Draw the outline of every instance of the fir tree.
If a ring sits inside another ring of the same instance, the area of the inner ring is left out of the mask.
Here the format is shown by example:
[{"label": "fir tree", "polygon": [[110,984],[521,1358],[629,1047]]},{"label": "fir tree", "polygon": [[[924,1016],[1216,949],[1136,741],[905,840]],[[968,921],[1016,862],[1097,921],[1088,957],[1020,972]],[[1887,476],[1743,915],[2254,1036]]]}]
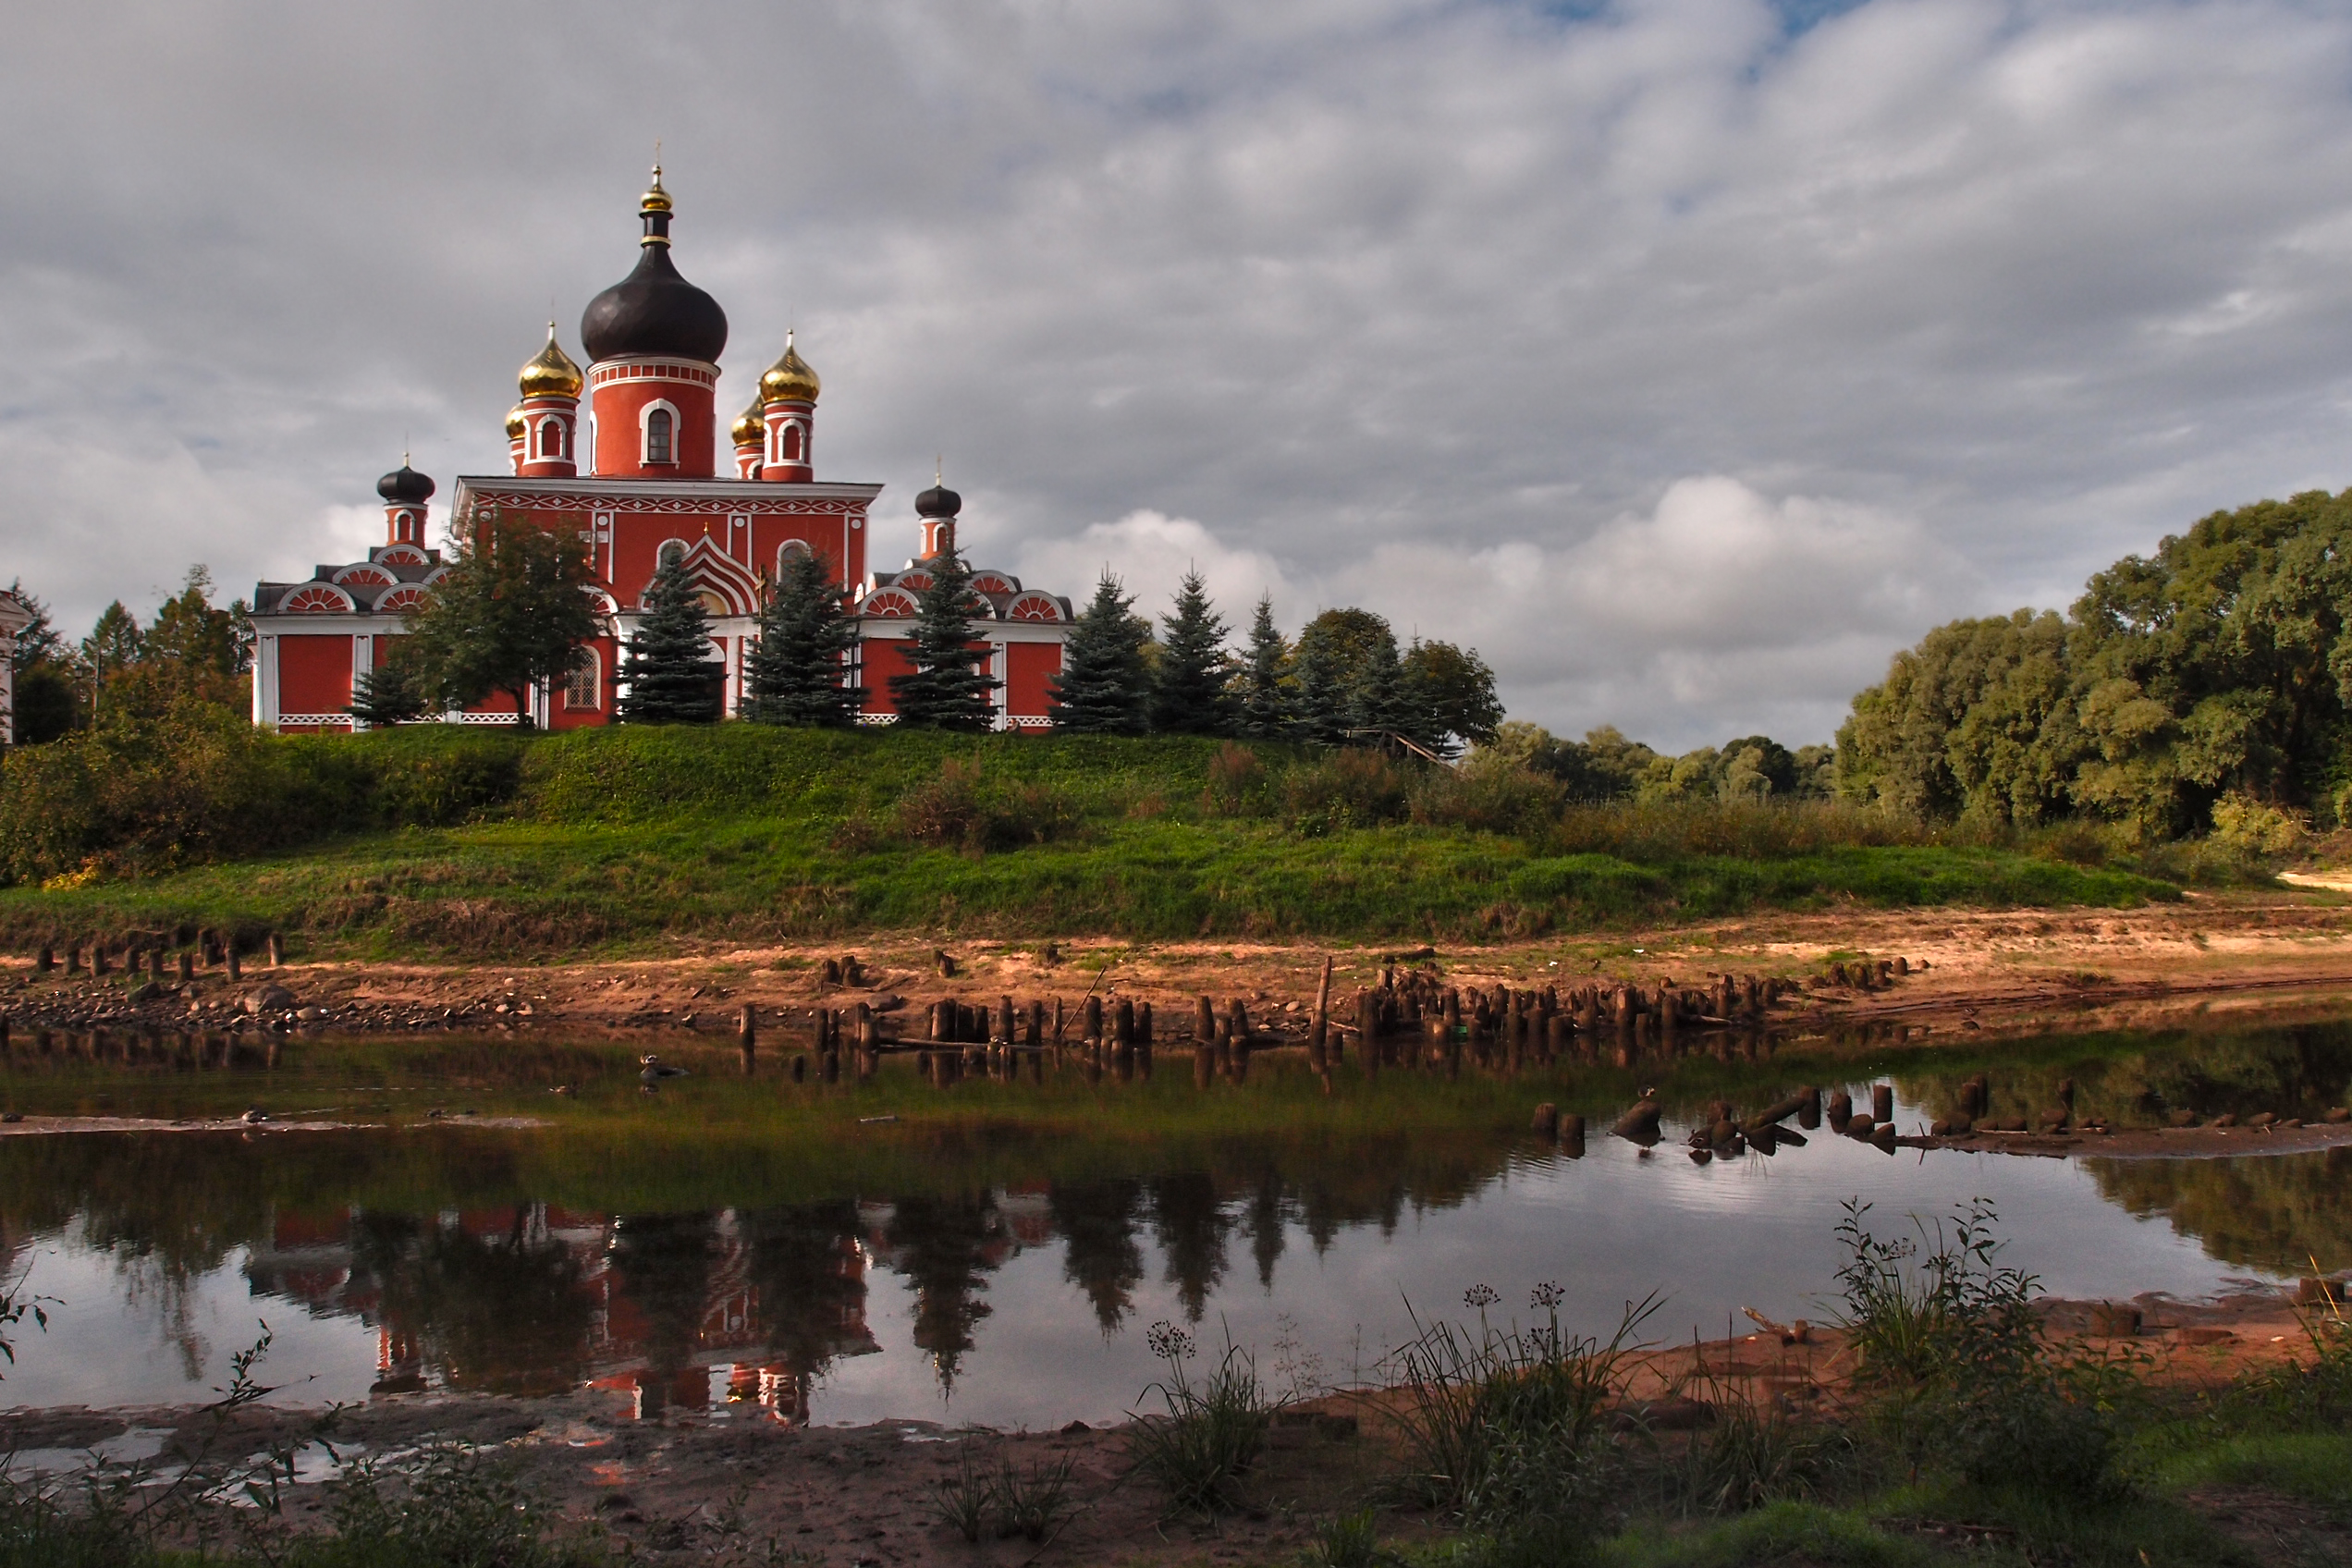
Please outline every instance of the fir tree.
[{"label": "fir tree", "polygon": [[978,667],[981,655],[971,647],[971,620],[979,607],[970,591],[971,570],[956,554],[951,543],[925,565],[932,582],[917,597],[917,614],[905,654],[912,671],[890,679],[892,700],[901,723],[918,727],[969,732],[986,731],[992,725],[995,710],[989,696],[998,683]]},{"label": "fir tree", "polygon": [[1195,569],[1183,577],[1172,614],[1162,619],[1167,633],[1153,682],[1151,714],[1153,729],[1171,733],[1223,735],[1231,734],[1235,709],[1231,692],[1231,672],[1222,646],[1227,627],[1211,607],[1203,579]]},{"label": "fir tree", "polygon": [[840,728],[853,724],[867,694],[864,689],[845,685],[846,655],[857,642],[856,623],[845,613],[826,560],[810,552],[790,557],[762,609],[756,639],[746,661],[743,717],[765,724]]},{"label": "fir tree", "polygon": [[1076,619],[1063,650],[1063,668],[1049,683],[1049,712],[1057,729],[1076,733],[1139,734],[1146,729],[1151,693],[1143,650],[1150,635],[1148,623],[1132,613],[1133,597],[1121,594],[1120,582],[1105,569],[1092,600]]},{"label": "fir tree", "polygon": [[631,638],[619,679],[627,690],[618,705],[617,718],[631,723],[712,723],[721,716],[723,668],[708,658],[711,647],[704,605],[692,584],[682,557],[664,561],[644,597],[646,614]]},{"label": "fir tree", "polygon": [[431,702],[408,660],[397,657],[367,672],[354,682],[352,701],[347,710],[358,722],[372,727],[389,727],[420,719],[427,713]]},{"label": "fir tree", "polygon": [[1262,595],[1256,606],[1246,651],[1235,680],[1238,713],[1236,728],[1244,738],[1269,741],[1288,739],[1293,734],[1298,719],[1291,680],[1291,650],[1274,622],[1269,595]]}]

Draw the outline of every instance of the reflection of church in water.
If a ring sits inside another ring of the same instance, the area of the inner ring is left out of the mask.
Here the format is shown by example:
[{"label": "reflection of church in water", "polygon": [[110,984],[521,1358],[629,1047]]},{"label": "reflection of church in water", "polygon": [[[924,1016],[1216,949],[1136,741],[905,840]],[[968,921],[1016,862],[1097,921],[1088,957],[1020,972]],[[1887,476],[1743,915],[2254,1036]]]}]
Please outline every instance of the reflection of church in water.
[{"label": "reflection of church in water", "polygon": [[245,1269],[255,1293],[290,1298],[318,1316],[357,1315],[378,1332],[377,1393],[438,1389],[546,1395],[586,1385],[625,1395],[634,1414],[757,1412],[791,1423],[808,1419],[811,1387],[839,1362],[884,1351],[869,1321],[868,1300],[878,1270],[906,1292],[906,1335],[949,1394],[994,1309],[987,1298],[993,1275],[1024,1250],[1060,1246],[1062,1280],[1083,1295],[1105,1337],[1121,1331],[1146,1282],[1148,1241],[1180,1312],[1198,1322],[1229,1271],[1229,1243],[1246,1232],[1260,1285],[1270,1288],[1286,1223],[1299,1223],[1319,1251],[1343,1224],[1370,1218],[1393,1227],[1405,1199],[1403,1182],[1381,1177],[1377,1194],[1287,1189],[1270,1170],[1249,1182],[1221,1182],[1206,1171],[1006,1186],[974,1192],[665,1214],[585,1214],[538,1203],[417,1215],[365,1209],[274,1215],[267,1244],[253,1244]]},{"label": "reflection of church in water", "polygon": [[913,1294],[913,1339],[949,1389],[986,1307],[984,1279],[1022,1249],[1051,1239],[1040,1197],[1001,1192],[981,1199],[913,1199],[897,1204],[840,1202],[772,1209],[614,1216],[574,1213],[543,1204],[413,1217],[362,1211],[329,1216],[276,1215],[270,1246],[254,1248],[246,1270],[256,1292],[289,1296],[320,1315],[357,1314],[378,1330],[377,1394],[445,1388],[512,1394],[550,1394],[583,1385],[627,1395],[632,1413],[759,1411],[794,1424],[807,1420],[810,1385],[837,1361],[882,1350],[865,1320],[869,1273],[877,1265],[902,1275]]}]

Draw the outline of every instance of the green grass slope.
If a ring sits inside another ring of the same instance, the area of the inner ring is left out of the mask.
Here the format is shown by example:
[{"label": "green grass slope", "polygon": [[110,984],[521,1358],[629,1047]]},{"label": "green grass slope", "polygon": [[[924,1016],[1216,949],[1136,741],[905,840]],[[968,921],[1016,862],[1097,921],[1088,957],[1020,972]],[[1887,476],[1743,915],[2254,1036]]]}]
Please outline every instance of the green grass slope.
[{"label": "green grass slope", "polygon": [[[731,725],[712,729],[616,729],[533,739],[416,729],[329,741],[262,738],[217,787],[178,775],[170,811],[193,828],[162,844],[138,836],[135,802],[120,823],[83,820],[72,839],[18,833],[14,886],[0,890],[0,937],[16,944],[172,924],[300,932],[330,950],[510,957],[557,952],[657,950],[676,941],[792,939],[886,929],[1010,936],[1105,934],[1162,938],[1213,935],[1453,937],[1612,926],[1833,904],[2126,905],[2178,895],[2169,882],[2002,847],[1958,843],[1879,815],[1827,805],[1701,806],[1669,813],[1571,805],[1543,780],[1403,767],[1364,753],[1325,754],[1184,738],[955,737],[907,732],[827,734]],[[44,805],[31,772],[9,777],[0,805],[61,821],[73,800]],[[272,791],[292,778],[304,790],[300,822],[273,826]]]}]

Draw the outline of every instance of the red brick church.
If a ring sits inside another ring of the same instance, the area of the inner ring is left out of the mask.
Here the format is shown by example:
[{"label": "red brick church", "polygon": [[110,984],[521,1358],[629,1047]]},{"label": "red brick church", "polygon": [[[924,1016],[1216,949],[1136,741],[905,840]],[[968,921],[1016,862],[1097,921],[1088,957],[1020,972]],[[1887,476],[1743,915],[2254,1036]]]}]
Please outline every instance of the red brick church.
[{"label": "red brick church", "polygon": [[[557,730],[612,720],[618,666],[659,564],[681,555],[711,616],[712,658],[724,667],[726,712],[736,713],[761,598],[783,559],[806,551],[827,561],[859,627],[848,683],[866,688],[865,724],[893,722],[889,679],[910,669],[902,653],[930,559],[953,538],[960,497],[938,484],[916,496],[922,533],[918,556],[896,572],[869,570],[868,512],[882,484],[818,481],[813,458],[819,379],[789,337],[727,433],[733,472],[719,472],[718,362],[729,331],[720,304],[680,275],[670,257],[671,201],[656,170],[640,208],[644,231],[635,270],[590,301],[581,320],[585,372],[559,347],[555,331],[520,374],[521,400],[507,417],[510,473],[459,477],[449,513],[458,533],[492,512],[571,532],[590,549],[605,632],[582,647],[569,680],[534,697],[533,721]],[[377,483],[386,515],[386,540],[361,561],[318,568],[311,581],[256,587],[253,720],[284,729],[350,729],[354,679],[382,663],[408,612],[429,598],[445,567],[440,551],[426,546],[427,505],[437,486],[405,463]],[[1047,728],[1047,681],[1058,673],[1072,612],[1069,599],[1026,588],[1009,572],[976,570],[974,655],[995,679],[999,729]],[[510,697],[447,718],[466,723],[514,723]]]}]

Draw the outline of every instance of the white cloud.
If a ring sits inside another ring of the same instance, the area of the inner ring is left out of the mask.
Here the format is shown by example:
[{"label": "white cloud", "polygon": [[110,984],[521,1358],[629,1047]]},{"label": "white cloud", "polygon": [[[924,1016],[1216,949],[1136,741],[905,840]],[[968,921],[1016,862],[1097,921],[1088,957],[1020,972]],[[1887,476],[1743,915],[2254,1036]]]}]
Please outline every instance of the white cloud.
[{"label": "white cloud", "polygon": [[1142,509],[1112,522],[1091,524],[1072,539],[1031,539],[1019,556],[1024,583],[1065,594],[1083,609],[1102,572],[1108,570],[1136,602],[1136,611],[1157,620],[1167,613],[1184,574],[1196,569],[1239,643],[1261,594],[1272,596],[1276,619],[1296,627],[1298,596],[1276,559],[1264,552],[1230,545],[1198,521]]}]

